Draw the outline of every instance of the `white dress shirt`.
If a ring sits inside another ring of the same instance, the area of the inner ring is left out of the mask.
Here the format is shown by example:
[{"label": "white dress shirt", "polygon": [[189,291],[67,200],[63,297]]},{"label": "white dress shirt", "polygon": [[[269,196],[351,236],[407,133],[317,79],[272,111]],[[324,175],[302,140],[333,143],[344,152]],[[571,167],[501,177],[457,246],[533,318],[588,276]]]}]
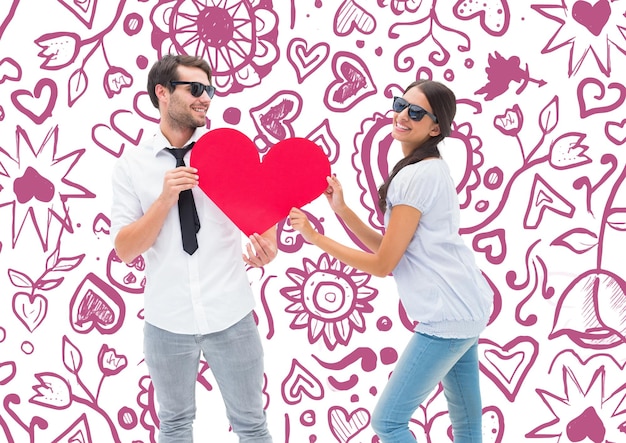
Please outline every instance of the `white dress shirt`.
[{"label": "white dress shirt", "polygon": [[[171,207],[155,243],[143,254],[146,264],[146,284],[144,294],[144,319],[152,325],[171,332],[183,334],[205,334],[226,329],[248,314],[254,308],[254,300],[242,257],[242,233],[230,220],[206,195],[202,190],[196,187],[192,190],[201,226],[197,235],[199,248],[192,256],[183,251],[177,205]],[[176,159],[164,149],[172,147],[159,130],[150,140],[136,148],[126,149],[113,168],[112,187],[111,238],[113,243],[121,228],[140,218],[162,193],[164,173],[175,167]],[[197,140],[203,133],[197,129],[189,142]],[[185,164],[189,165],[191,150],[185,156]]]}]

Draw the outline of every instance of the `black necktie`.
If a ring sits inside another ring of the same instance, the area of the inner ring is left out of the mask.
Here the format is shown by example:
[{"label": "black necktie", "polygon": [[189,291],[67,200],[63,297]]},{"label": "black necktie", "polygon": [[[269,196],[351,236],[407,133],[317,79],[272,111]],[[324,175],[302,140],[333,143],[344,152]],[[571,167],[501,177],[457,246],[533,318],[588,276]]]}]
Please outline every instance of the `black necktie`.
[{"label": "black necktie", "polygon": [[[191,190],[182,190],[179,195],[178,204],[183,248],[187,253],[191,255],[197,250],[198,246],[196,235],[200,228],[199,220],[192,192]],[[185,166],[183,158],[186,153],[193,147],[194,142],[180,149],[172,148],[174,149],[166,148],[176,159],[176,167]]]}]

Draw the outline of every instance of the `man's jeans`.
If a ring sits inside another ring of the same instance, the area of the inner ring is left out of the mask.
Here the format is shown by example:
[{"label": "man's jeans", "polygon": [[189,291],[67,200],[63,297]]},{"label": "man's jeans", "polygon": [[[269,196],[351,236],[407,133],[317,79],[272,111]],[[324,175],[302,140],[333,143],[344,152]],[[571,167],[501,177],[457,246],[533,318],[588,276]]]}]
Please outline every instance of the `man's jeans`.
[{"label": "man's jeans", "polygon": [[160,423],[159,443],[193,443],[193,422],[196,412],[195,392],[201,351],[207,361],[218,384],[226,409],[227,416],[234,432],[238,435],[241,443],[273,443],[267,427],[262,392],[264,367],[262,345],[253,316],[250,314],[239,322],[224,331],[205,335],[185,335],[170,333],[147,323],[144,327],[144,354],[159,406],[158,415]]},{"label": "man's jeans", "polygon": [[376,406],[372,416],[372,427],[383,443],[415,443],[415,439],[409,430],[408,424],[413,414],[441,381],[442,383],[452,425],[455,443],[480,443],[482,439],[482,406],[479,385],[479,368],[477,346],[478,338],[464,339],[447,339],[415,333],[397,364]]}]

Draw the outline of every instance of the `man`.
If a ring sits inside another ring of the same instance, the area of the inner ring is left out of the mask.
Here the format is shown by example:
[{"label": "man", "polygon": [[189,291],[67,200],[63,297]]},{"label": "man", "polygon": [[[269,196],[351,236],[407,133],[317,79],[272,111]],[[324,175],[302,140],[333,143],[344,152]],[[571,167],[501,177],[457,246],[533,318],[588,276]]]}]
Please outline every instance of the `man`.
[{"label": "man", "polygon": [[[159,131],[137,149],[125,151],[113,170],[112,238],[117,255],[126,263],[143,253],[146,263],[146,283],[144,295],[144,354],[159,406],[158,414],[160,425],[159,443],[187,443],[193,440],[193,422],[196,410],[195,385],[201,353],[209,364],[219,387],[230,424],[242,443],[271,443],[272,439],[267,428],[262,393],[264,367],[262,344],[252,313],[254,301],[244,265],[263,267],[277,255],[276,228],[261,234],[253,234],[243,255],[240,231],[197,186],[198,180],[197,170],[189,166],[190,153],[180,150],[198,139],[205,131],[206,115],[215,90],[211,84],[211,71],[207,62],[197,56],[167,55],[154,64],[148,75],[148,93],[160,116]],[[185,209],[177,206],[190,191],[196,207],[191,239],[181,239],[181,225]],[[181,160],[186,166],[176,166],[176,153],[183,153]]]}]

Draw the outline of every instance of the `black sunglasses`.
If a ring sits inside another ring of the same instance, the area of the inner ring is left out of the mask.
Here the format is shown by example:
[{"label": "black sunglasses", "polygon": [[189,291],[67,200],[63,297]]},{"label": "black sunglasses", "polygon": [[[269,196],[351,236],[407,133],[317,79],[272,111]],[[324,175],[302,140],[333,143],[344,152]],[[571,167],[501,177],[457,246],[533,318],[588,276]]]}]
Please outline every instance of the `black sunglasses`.
[{"label": "black sunglasses", "polygon": [[210,98],[213,98],[216,90],[214,86],[210,85],[205,85],[199,82],[181,81],[170,81],[170,85],[174,86],[181,85],[190,85],[190,93],[195,97],[201,97],[205,90]]},{"label": "black sunglasses", "polygon": [[393,111],[398,113],[403,111],[404,109],[408,107],[408,114],[411,119],[415,121],[421,121],[424,116],[427,115],[436,123],[438,123],[438,120],[436,116],[419,106],[414,104],[411,104],[401,97],[393,97]]}]

